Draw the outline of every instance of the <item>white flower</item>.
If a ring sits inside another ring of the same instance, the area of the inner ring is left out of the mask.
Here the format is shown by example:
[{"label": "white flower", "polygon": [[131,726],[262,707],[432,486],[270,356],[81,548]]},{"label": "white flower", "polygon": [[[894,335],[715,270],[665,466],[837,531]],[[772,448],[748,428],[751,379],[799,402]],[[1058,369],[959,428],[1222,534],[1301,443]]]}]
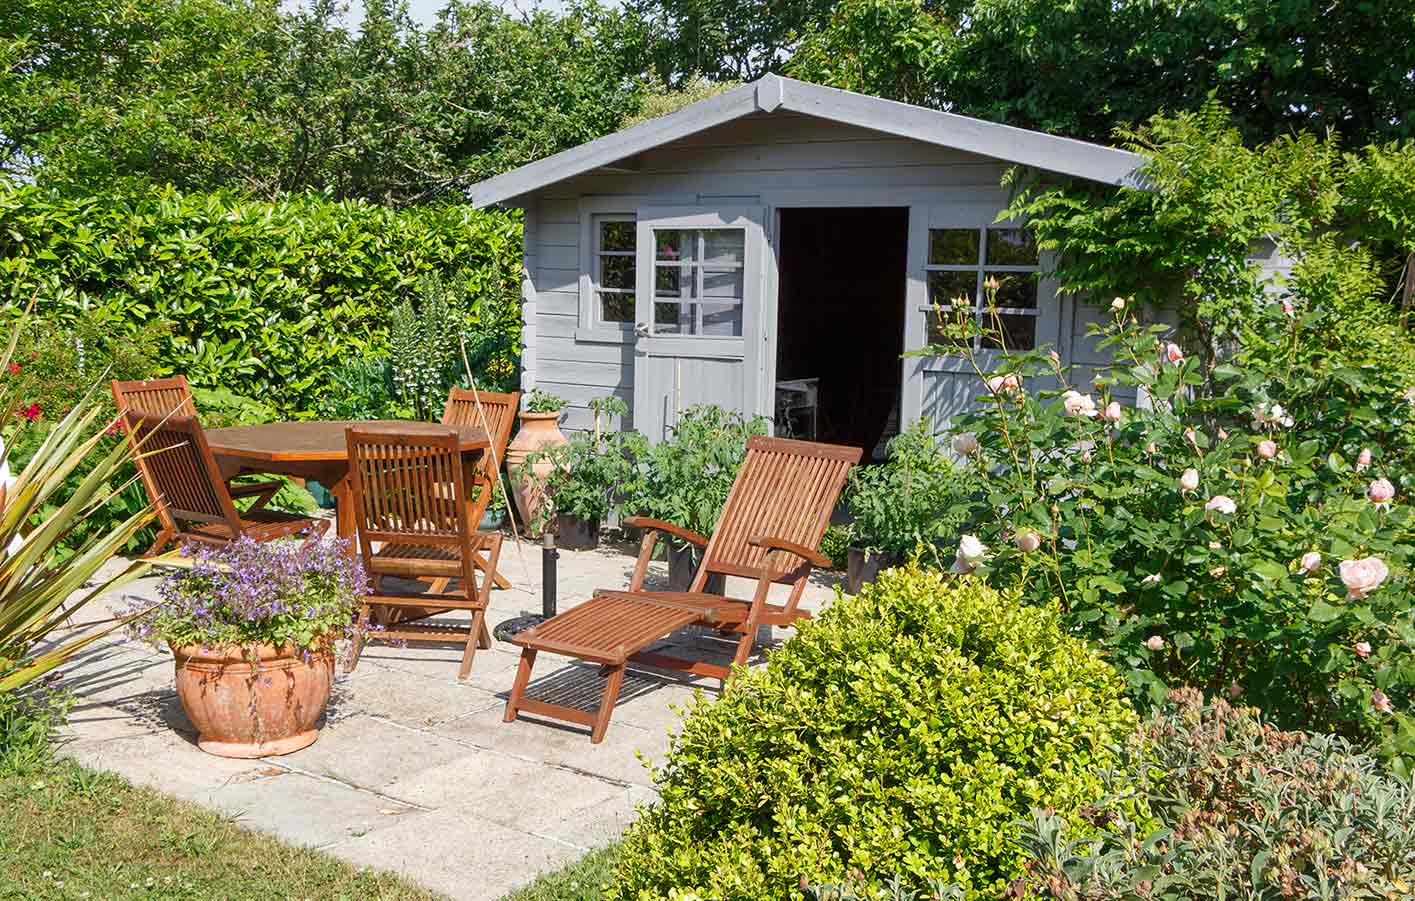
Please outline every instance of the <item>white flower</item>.
[{"label": "white flower", "polygon": [[1020,377],[1015,374],[1008,374],[993,377],[986,380],[987,387],[993,394],[1016,393],[1021,389]]},{"label": "white flower", "polygon": [[953,572],[965,574],[974,572],[985,563],[989,555],[987,547],[976,536],[969,534],[964,534],[960,540],[952,570]]},{"label": "white flower", "polygon": [[1227,515],[1232,515],[1236,510],[1236,504],[1232,499],[1225,495],[1215,495],[1205,504],[1205,509],[1209,511],[1215,511]]},{"label": "white flower", "polygon": [[1316,551],[1309,551],[1302,556],[1300,560],[1300,568],[1304,573],[1311,574],[1320,568],[1322,560],[1320,553]]},{"label": "white flower", "polygon": [[1160,635],[1151,635],[1144,642],[1145,647],[1152,651],[1159,651],[1164,649],[1165,645],[1165,641]]},{"label": "white flower", "polygon": [[1118,312],[1122,311],[1125,307],[1125,300],[1120,297],[1115,297],[1112,301],[1110,306],[1113,311]]},{"label": "white flower", "polygon": [[1117,424],[1122,420],[1122,408],[1120,403],[1116,401],[1111,401],[1105,408],[1101,415],[1106,422]]},{"label": "white flower", "polygon": [[1095,417],[1098,413],[1094,401],[1090,395],[1080,393],[1071,388],[1062,395],[1063,405],[1067,416]]},{"label": "white flower", "polygon": [[962,456],[970,456],[977,452],[979,447],[979,443],[975,434],[971,432],[964,432],[955,436],[952,441],[952,446],[955,452]]},{"label": "white flower", "polygon": [[1388,505],[1393,499],[1395,495],[1395,488],[1388,479],[1379,478],[1372,481],[1369,485],[1367,495],[1370,501],[1378,506]]},{"label": "white flower", "polygon": [[1277,456],[1278,448],[1276,443],[1270,439],[1264,439],[1257,444],[1256,451],[1259,457],[1265,460],[1272,460]]},{"label": "white flower", "polygon": [[1024,553],[1031,553],[1035,551],[1040,547],[1041,541],[1040,537],[1037,532],[1029,529],[1019,532],[1014,539],[1016,547]]},{"label": "white flower", "polygon": [[1143,584],[1157,584],[1161,581],[1162,577],[1160,573],[1156,572],[1146,576],[1141,580]]},{"label": "white flower", "polygon": [[1356,471],[1362,471],[1369,467],[1372,461],[1372,455],[1369,448],[1362,448],[1358,455],[1355,465]]},{"label": "white flower", "polygon": [[1179,480],[1179,485],[1182,491],[1194,491],[1198,488],[1200,481],[1199,475],[1196,469],[1192,468],[1188,468],[1183,471]]}]

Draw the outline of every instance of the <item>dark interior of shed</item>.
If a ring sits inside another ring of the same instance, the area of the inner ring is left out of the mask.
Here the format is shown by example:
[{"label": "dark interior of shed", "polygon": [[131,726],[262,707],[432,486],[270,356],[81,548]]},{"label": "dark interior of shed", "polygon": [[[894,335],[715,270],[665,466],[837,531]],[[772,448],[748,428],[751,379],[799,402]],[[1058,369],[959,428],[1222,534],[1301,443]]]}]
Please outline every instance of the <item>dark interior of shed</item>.
[{"label": "dark interior of shed", "polygon": [[[780,210],[777,346],[777,434],[792,434],[865,448],[867,460],[878,444],[898,430],[906,288],[908,208],[798,208]],[[812,378],[820,381],[793,392],[791,383]]]}]

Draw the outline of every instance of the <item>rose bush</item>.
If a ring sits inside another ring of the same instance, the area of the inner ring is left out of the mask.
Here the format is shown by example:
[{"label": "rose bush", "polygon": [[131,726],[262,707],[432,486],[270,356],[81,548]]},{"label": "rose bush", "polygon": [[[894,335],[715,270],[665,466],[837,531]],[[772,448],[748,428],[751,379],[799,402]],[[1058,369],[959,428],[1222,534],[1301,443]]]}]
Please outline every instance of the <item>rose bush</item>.
[{"label": "rose bush", "polygon": [[[1122,303],[1095,336],[1118,360],[1078,387],[1053,356],[1041,351],[1010,355],[992,372],[976,367],[980,394],[975,408],[955,418],[951,427],[977,445],[964,460],[983,486],[957,549],[956,570],[984,572],[995,585],[1016,586],[1036,605],[1059,599],[1066,618],[1106,650],[1142,703],[1158,703],[1171,686],[1190,685],[1259,705],[1280,725],[1330,732],[1381,745],[1401,768],[1415,751],[1415,620],[1410,575],[1415,529],[1410,509],[1410,403],[1381,380],[1368,380],[1349,367],[1297,365],[1293,354],[1221,364],[1202,374],[1203,362],[1164,339],[1164,326],[1141,326]],[[1251,311],[1249,327],[1269,347],[1298,347],[1303,319],[1270,302]],[[1062,385],[1059,391],[995,391],[1003,377],[1023,384],[1045,378]],[[1379,410],[1380,429],[1361,429],[1358,422]]]}]

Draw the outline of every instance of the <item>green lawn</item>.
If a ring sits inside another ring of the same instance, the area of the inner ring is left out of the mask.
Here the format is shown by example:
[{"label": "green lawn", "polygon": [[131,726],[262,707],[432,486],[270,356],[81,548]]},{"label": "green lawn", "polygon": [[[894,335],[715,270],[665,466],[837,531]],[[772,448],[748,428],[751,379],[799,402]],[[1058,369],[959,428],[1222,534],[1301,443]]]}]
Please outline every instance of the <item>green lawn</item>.
[{"label": "green lawn", "polygon": [[[297,848],[236,825],[227,817],[66,761],[52,761],[17,772],[0,770],[0,899],[219,898],[223,899],[338,898],[432,899],[440,896],[394,875],[359,868],[313,850]],[[525,897],[592,897],[530,895]]]},{"label": "green lawn", "polygon": [[559,871],[541,876],[534,883],[507,896],[503,901],[600,901],[602,887],[610,878],[619,854],[619,845],[615,844],[603,849],[592,851],[582,858]]}]

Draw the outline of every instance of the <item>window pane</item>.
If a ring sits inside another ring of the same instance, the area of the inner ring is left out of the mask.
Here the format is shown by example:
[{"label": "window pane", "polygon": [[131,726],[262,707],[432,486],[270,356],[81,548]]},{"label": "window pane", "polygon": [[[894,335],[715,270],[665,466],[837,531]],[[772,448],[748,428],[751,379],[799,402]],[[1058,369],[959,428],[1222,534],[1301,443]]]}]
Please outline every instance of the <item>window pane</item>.
[{"label": "window pane", "polygon": [[[950,348],[961,349],[967,345],[968,339],[960,336],[965,332],[957,328],[961,316],[971,322],[976,323],[976,313],[960,314],[950,309],[930,310],[926,315],[927,332],[926,339],[928,344]],[[951,328],[961,333],[959,337],[950,336],[947,331]],[[970,327],[968,333],[976,332],[975,328]]]},{"label": "window pane", "polygon": [[704,263],[714,265],[742,265],[744,251],[745,237],[743,229],[710,229],[702,232],[704,243]]},{"label": "window pane", "polygon": [[677,297],[681,295],[686,275],[690,285],[691,269],[685,270],[676,266],[656,266],[655,271],[655,296],[662,296]]},{"label": "window pane", "polygon": [[635,295],[631,293],[613,293],[609,294],[600,294],[601,322],[620,322],[633,323],[635,315]]},{"label": "window pane", "polygon": [[977,272],[928,272],[929,294],[929,303],[949,307],[953,306],[956,299],[962,297],[971,307],[977,303]]},{"label": "window pane", "polygon": [[1038,252],[1030,233],[1022,229],[987,229],[987,263],[994,265],[1008,265],[1033,266],[1038,264]]},{"label": "window pane", "polygon": [[937,265],[978,265],[980,232],[976,229],[930,229],[929,263]]},{"label": "window pane", "polygon": [[657,334],[676,334],[691,333],[691,326],[692,304],[682,305],[675,303],[656,302],[654,306],[654,327],[653,331]]},{"label": "window pane", "polygon": [[743,273],[741,269],[728,271],[703,271],[703,299],[742,299],[743,279]]},{"label": "window pane", "polygon": [[600,250],[607,251],[634,251],[636,242],[636,224],[631,221],[601,221],[600,226]]},{"label": "window pane", "polygon": [[634,289],[634,275],[635,261],[633,257],[625,256],[600,256],[599,287],[626,289]]},{"label": "window pane", "polygon": [[1006,350],[1011,351],[1032,350],[1035,346],[1035,338],[1036,316],[1024,314],[999,314],[996,318],[984,313],[982,324],[985,334],[982,340],[982,346],[989,348],[997,348],[1001,346],[998,341],[999,323]]},{"label": "window pane", "polygon": [[1033,273],[990,273],[986,274],[998,282],[995,303],[999,308],[1023,308],[1034,309],[1037,305],[1038,286]]},{"label": "window pane", "polygon": [[673,229],[657,229],[654,231],[656,242],[656,259],[662,261],[689,261],[695,259],[696,232]]},{"label": "window pane", "polygon": [[742,305],[736,304],[704,303],[702,307],[702,334],[711,336],[738,337],[742,335]]}]

